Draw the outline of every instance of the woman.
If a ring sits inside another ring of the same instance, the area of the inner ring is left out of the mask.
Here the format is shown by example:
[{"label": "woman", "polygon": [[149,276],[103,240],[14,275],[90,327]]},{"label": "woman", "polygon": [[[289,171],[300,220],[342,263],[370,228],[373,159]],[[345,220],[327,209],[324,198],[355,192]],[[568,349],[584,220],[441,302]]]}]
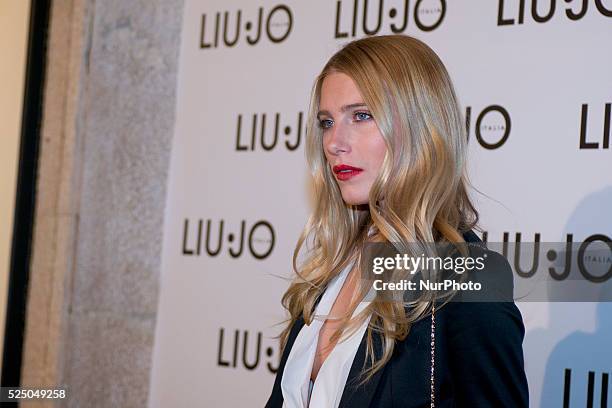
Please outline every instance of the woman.
[{"label": "woman", "polygon": [[[385,298],[358,278],[365,245],[372,242],[390,243],[397,249],[414,254],[413,244],[429,254],[437,254],[431,243],[471,244],[481,241],[471,229],[477,227],[478,215],[467,194],[466,159],[467,140],[462,116],[449,74],[436,54],[421,41],[405,35],[388,35],[354,40],[332,56],[315,81],[310,106],[306,155],[313,177],[316,207],[296,245],[293,261],[297,276],[283,297],[283,306],[290,312],[290,320],[281,335],[281,360],[271,395],[265,407],[515,407],[528,406],[528,393],[522,350],[524,327],[520,312],[513,301],[457,301],[459,294],[443,299],[434,291],[422,291],[415,300]],[[486,268],[478,275],[486,282],[494,282],[504,291],[512,291],[512,272],[505,258],[478,245],[469,249],[471,254],[486,254]],[[297,266],[298,253],[310,237],[312,242],[301,266]],[[440,279],[438,272],[422,270],[422,278]]]}]

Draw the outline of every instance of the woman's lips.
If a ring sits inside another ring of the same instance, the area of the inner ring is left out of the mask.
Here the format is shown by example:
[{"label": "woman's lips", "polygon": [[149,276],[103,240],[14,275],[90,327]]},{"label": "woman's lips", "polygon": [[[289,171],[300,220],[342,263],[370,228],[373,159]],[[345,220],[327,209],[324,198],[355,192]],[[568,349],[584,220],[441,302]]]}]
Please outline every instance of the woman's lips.
[{"label": "woman's lips", "polygon": [[361,173],[363,169],[348,165],[342,164],[340,165],[335,165],[332,169],[337,179],[341,181],[345,181],[350,179],[356,176]]}]

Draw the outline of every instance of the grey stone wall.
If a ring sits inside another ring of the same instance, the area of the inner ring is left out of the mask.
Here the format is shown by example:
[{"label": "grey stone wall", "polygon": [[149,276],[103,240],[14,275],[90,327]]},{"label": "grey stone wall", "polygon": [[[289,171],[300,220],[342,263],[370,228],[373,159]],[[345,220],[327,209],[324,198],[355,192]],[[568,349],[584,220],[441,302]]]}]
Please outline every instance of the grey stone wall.
[{"label": "grey stone wall", "polygon": [[53,2],[51,16],[35,229],[27,315],[22,382],[24,386],[67,385],[70,398],[56,405],[72,407],[143,407],[147,403],[158,297],[163,220],[175,107],[175,98],[183,0],[63,0]]}]

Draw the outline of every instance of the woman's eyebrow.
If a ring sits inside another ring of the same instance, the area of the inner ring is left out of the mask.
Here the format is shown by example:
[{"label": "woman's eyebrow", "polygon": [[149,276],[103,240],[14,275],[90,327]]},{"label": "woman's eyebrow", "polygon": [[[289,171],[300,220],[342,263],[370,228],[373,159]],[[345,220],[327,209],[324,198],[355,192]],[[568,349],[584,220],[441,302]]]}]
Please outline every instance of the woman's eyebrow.
[{"label": "woman's eyebrow", "polygon": [[[356,102],[358,103],[355,103],[344,105],[340,108],[341,112],[344,112],[348,110],[360,107],[367,107],[366,103],[360,102]],[[326,110],[322,110],[318,111],[317,116],[318,117],[322,115],[332,116],[330,112]]]}]

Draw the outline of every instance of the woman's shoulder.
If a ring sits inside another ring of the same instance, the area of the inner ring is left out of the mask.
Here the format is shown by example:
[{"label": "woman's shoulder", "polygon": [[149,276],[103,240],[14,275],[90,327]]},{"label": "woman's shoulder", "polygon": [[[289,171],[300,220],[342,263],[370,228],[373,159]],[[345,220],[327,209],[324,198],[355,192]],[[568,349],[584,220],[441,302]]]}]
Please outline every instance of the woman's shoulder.
[{"label": "woman's shoulder", "polygon": [[510,264],[504,256],[495,250],[489,248],[487,244],[479,239],[473,232],[469,231],[474,237],[467,240],[465,246],[467,255],[458,256],[453,270],[447,272],[446,276],[457,282],[464,282],[465,284],[455,286],[460,288],[454,300],[456,302],[514,302],[514,273]]},{"label": "woman's shoulder", "polygon": [[[468,250],[468,255],[464,257],[461,264],[455,264],[455,270],[450,272],[454,281],[461,282],[455,295],[438,310],[443,314],[442,318],[450,336],[461,336],[465,334],[476,336],[475,340],[486,340],[489,336],[496,337],[512,332],[515,336],[510,336],[514,340],[522,339],[524,335],[524,326],[522,316],[514,301],[514,273],[510,264],[506,258],[498,252],[489,248],[473,231],[469,230],[463,234]],[[463,265],[460,269],[456,265]]]},{"label": "woman's shoulder", "polygon": [[468,271],[464,271],[463,283],[453,298],[439,310],[445,310],[447,330],[451,337],[466,334],[477,336],[476,340],[494,339],[506,335],[513,334],[511,338],[522,341],[524,334],[524,326],[521,313],[514,300],[514,273],[507,259],[499,253],[490,249],[482,242],[470,244],[469,256],[473,259],[472,265],[479,265]]}]

